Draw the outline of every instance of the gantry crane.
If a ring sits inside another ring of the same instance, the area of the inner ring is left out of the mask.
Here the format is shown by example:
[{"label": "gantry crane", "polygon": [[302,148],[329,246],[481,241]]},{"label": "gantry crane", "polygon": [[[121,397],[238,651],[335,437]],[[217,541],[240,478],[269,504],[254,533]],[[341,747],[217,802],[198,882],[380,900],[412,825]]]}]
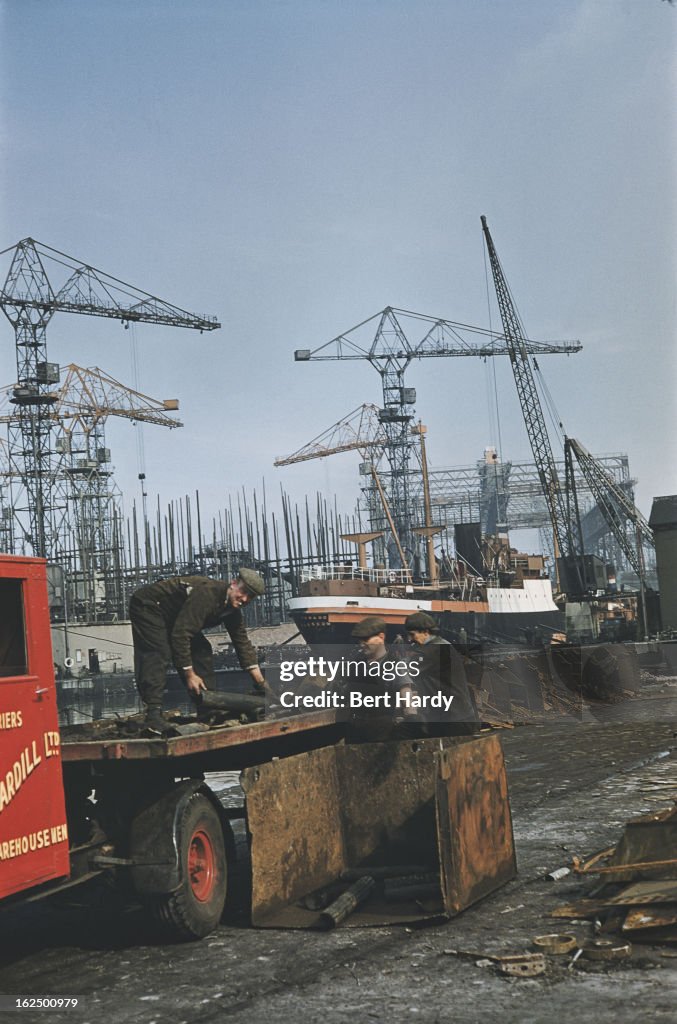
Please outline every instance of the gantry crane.
[{"label": "gantry crane", "polygon": [[[366,360],[378,370],[382,381],[383,406],[378,413],[387,437],[386,451],[390,466],[390,490],[389,501],[400,537],[411,555],[412,535],[410,516],[409,465],[413,439],[410,428],[416,399],[415,389],[405,386],[405,371],[414,359],[473,356],[487,358],[511,353],[507,339],[499,333],[465,324],[392,307],[387,307],[314,350],[300,349],[295,352],[295,361],[325,360]],[[524,341],[527,351],[539,354],[579,352],[582,347],[579,342],[542,342]],[[484,344],[477,344],[467,339],[477,337],[488,339]],[[418,333],[413,340],[406,331]]]},{"label": "gantry crane", "polygon": [[2,252],[0,256],[11,254],[10,266],[0,294],[0,306],[15,330],[17,379],[12,398],[19,416],[9,426],[9,469],[21,477],[26,495],[26,507],[14,507],[13,512],[34,555],[50,557],[55,542],[52,426],[51,409],[57,400],[53,386],[59,383],[58,365],[48,361],[46,329],[54,313],[59,311],[118,319],[127,327],[130,323],[145,322],[208,331],[221,327],[215,318],[193,314],[31,238],[26,238]]}]

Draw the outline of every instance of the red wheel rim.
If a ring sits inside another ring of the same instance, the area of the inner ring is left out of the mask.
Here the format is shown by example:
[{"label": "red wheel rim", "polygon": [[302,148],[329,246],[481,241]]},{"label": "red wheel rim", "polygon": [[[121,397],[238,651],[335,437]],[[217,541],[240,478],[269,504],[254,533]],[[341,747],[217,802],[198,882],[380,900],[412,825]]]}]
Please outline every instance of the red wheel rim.
[{"label": "red wheel rim", "polygon": [[211,897],[215,881],[215,856],[211,840],[208,834],[202,830],[196,830],[191,838],[188,856],[188,871],[192,893],[199,902],[206,902]]}]

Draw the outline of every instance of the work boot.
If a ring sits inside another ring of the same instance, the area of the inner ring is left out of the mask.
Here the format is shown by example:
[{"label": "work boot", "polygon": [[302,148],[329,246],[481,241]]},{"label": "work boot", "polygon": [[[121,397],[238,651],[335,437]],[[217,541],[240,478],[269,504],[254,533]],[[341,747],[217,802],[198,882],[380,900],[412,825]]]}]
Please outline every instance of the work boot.
[{"label": "work boot", "polygon": [[163,715],[161,708],[153,706],[147,708],[145,716],[144,727],[144,732],[160,736],[164,735],[170,728]]}]

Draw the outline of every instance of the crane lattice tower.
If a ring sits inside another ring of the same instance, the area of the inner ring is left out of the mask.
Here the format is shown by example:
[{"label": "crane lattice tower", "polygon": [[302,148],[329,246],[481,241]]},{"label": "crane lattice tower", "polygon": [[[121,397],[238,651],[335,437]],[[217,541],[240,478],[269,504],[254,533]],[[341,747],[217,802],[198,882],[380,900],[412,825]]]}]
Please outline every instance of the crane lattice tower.
[{"label": "crane lattice tower", "polygon": [[13,478],[20,477],[22,484],[21,495],[13,496],[12,513],[24,542],[35,555],[50,558],[58,553],[58,539],[67,511],[56,483],[55,463],[61,459],[53,444],[53,418],[51,414],[58,397],[54,389],[59,381],[58,365],[48,361],[47,326],[56,311],[118,319],[124,323],[146,322],[209,331],[221,326],[214,317],[197,316],[31,238],[26,238],[0,254],[11,254],[10,266],[0,294],[0,306],[15,330],[17,381],[11,400],[18,414],[9,422],[8,439],[9,471]]},{"label": "crane lattice tower", "polygon": [[[389,502],[402,544],[408,556],[413,555],[416,543],[412,530],[410,491],[410,465],[412,448],[415,443],[411,430],[416,398],[415,388],[405,386],[405,372],[414,359],[473,356],[487,358],[510,353],[505,337],[499,333],[465,324],[392,307],[388,307],[314,350],[300,349],[295,352],[295,361],[326,360],[367,360],[381,375],[383,403],[378,415],[387,437],[386,452],[390,468],[389,481]],[[529,342],[525,343],[528,351],[539,354],[562,353],[569,354],[580,351],[582,347],[579,342]],[[388,545],[392,567],[399,564],[395,545]],[[477,336],[487,339],[481,345],[469,340]]]}]

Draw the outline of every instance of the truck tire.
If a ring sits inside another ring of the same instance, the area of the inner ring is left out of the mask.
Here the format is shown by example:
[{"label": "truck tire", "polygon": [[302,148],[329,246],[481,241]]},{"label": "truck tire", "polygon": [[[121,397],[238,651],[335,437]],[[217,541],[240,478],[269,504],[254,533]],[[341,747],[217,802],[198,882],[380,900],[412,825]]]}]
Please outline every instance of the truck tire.
[{"label": "truck tire", "polygon": [[216,808],[205,794],[196,791],[187,802],[178,829],[179,866],[181,879],[179,888],[172,892],[154,897],[151,903],[151,913],[166,934],[179,939],[195,939],[204,937],[216,928],[223,912],[227,887],[227,862],[222,824]]}]

